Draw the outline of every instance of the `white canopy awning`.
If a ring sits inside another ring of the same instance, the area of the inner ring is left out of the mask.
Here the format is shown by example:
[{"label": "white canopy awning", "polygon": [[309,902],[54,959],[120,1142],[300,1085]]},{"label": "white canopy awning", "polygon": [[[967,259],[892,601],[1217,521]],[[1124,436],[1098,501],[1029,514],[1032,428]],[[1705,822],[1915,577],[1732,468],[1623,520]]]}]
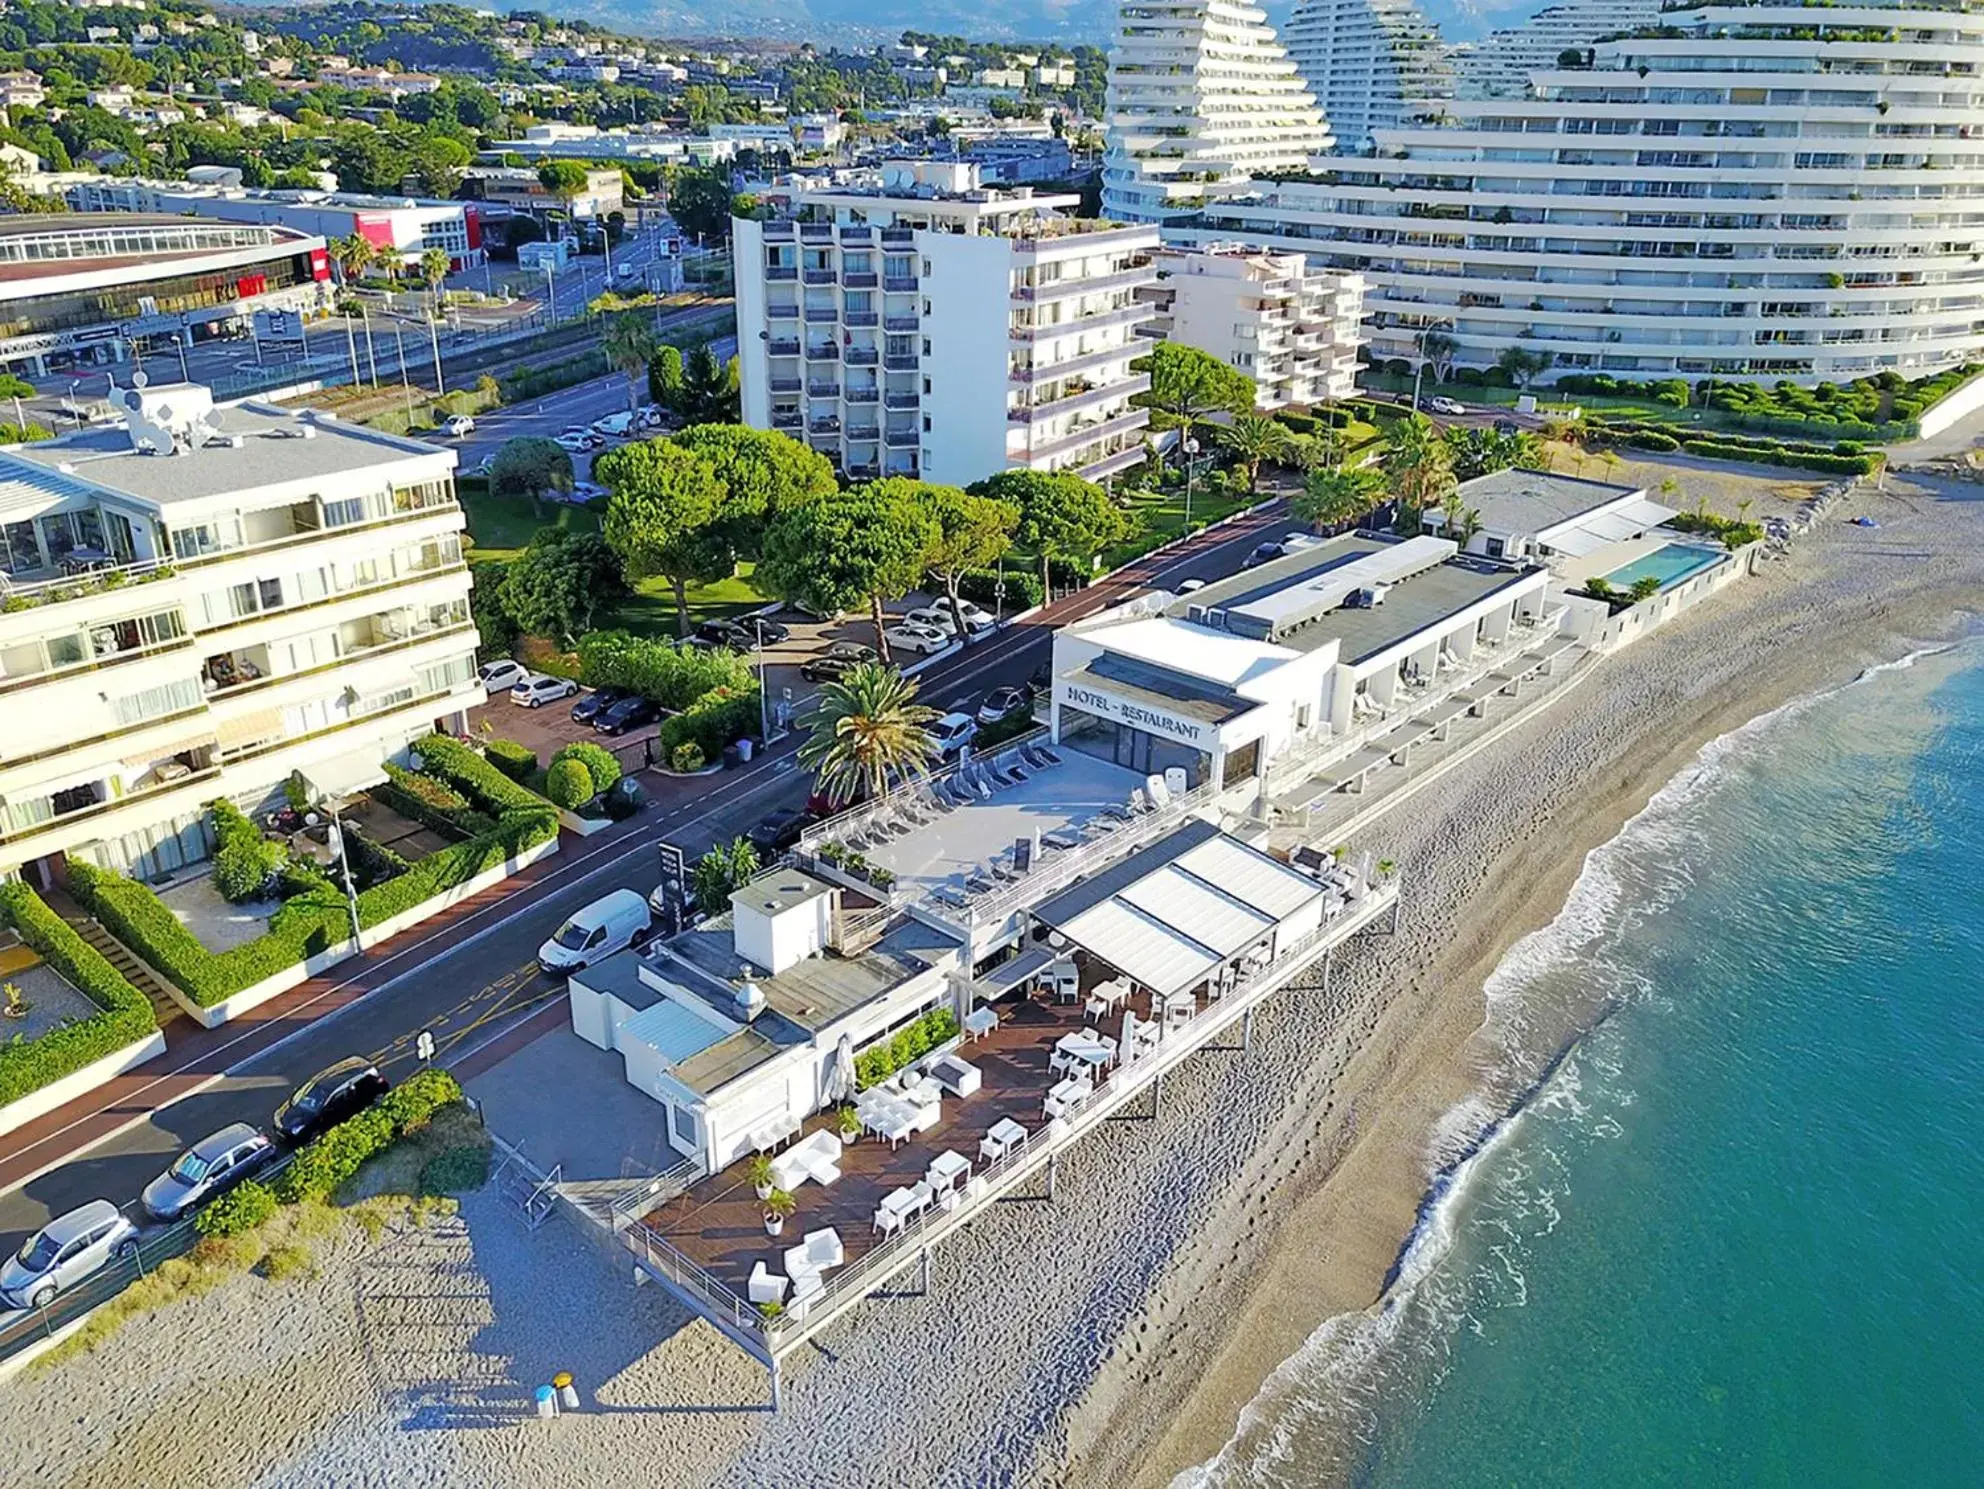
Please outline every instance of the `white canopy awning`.
[{"label": "white canopy awning", "polygon": [[354,752],[309,764],[300,769],[313,800],[320,797],[338,800],[356,795],[388,780],[382,763],[369,752]]}]

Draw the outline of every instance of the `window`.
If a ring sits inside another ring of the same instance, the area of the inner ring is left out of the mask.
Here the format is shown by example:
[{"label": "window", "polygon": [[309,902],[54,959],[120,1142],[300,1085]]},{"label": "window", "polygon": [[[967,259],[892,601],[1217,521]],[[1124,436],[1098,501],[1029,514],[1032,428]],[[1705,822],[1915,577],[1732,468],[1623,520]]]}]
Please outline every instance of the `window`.
[{"label": "window", "polygon": [[476,674],[473,656],[462,656],[437,664],[422,667],[419,671],[419,691],[423,694],[439,693],[464,685]]},{"label": "window", "polygon": [[366,520],[366,503],[363,497],[323,502],[323,522],[326,529],[356,524]]},{"label": "window", "polygon": [[694,1110],[671,1103],[667,1104],[671,1137],[671,1142],[680,1150],[699,1151],[701,1146],[700,1122]]},{"label": "window", "polygon": [[119,725],[127,726],[199,707],[202,697],[198,680],[187,678],[111,700],[112,711]]}]

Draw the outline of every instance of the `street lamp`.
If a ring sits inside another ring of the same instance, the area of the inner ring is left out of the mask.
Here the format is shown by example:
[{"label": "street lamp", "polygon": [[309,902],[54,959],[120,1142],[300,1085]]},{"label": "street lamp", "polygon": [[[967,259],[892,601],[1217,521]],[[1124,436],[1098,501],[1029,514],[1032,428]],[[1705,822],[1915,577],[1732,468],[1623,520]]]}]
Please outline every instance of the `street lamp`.
[{"label": "street lamp", "polygon": [[557,310],[555,277],[552,263],[548,257],[543,263],[548,299],[549,326],[555,327],[557,323]]},{"label": "street lamp", "polygon": [[762,616],[753,616],[753,624],[760,696],[761,728],[760,738],[768,743],[770,734],[768,716],[766,661],[764,649],[764,622]]},{"label": "street lamp", "polygon": [[1184,530],[1188,536],[1190,531],[1195,459],[1201,448],[1199,441],[1195,438],[1187,436],[1182,443],[1186,454],[1185,466],[1187,479],[1184,514]]},{"label": "street lamp", "polygon": [[327,796],[319,799],[318,806],[328,817],[327,844],[337,855],[347,906],[354,949],[358,949],[361,936],[361,921],[357,894],[351,872],[343,834],[334,801]]}]

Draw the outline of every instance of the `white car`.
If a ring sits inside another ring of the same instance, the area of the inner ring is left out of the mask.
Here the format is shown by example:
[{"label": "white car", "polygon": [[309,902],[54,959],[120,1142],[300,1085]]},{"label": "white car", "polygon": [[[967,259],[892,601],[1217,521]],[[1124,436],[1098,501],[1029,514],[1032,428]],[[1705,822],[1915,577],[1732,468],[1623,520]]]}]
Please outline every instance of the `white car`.
[{"label": "white car", "polygon": [[1453,399],[1440,394],[1427,399],[1427,407],[1433,412],[1445,415],[1463,415],[1468,411],[1464,405]]},{"label": "white car", "polygon": [[574,482],[570,490],[563,494],[563,500],[569,504],[584,505],[608,498],[610,494],[607,488],[591,481],[579,480]]},{"label": "white car", "polygon": [[559,447],[569,453],[583,453],[594,449],[604,442],[602,438],[583,426],[572,426],[561,432],[554,441]]},{"label": "white car", "polygon": [[1207,583],[1206,579],[1193,577],[1183,580],[1176,587],[1175,592],[1179,594],[1189,594],[1204,588]]},{"label": "white car", "polygon": [[510,659],[501,659],[483,665],[479,671],[479,677],[486,691],[492,695],[512,689],[529,678],[532,674],[522,664]]},{"label": "white car", "polygon": [[970,713],[952,712],[944,715],[930,726],[930,735],[943,756],[954,755],[973,740],[978,728],[977,722]]},{"label": "white car", "polygon": [[593,433],[602,437],[625,437],[633,430],[635,417],[632,413],[618,412],[603,417],[592,424],[591,429]]},{"label": "white car", "polygon": [[34,1234],[0,1268],[0,1299],[13,1308],[46,1308],[59,1293],[79,1284],[114,1260],[125,1260],[137,1254],[136,1227],[107,1200],[96,1199],[53,1220]]},{"label": "white car", "polygon": [[453,438],[463,438],[474,432],[476,426],[474,420],[470,416],[458,414],[447,418],[441,426],[444,433]]},{"label": "white car", "polygon": [[906,620],[886,629],[884,635],[889,645],[897,650],[926,655],[933,655],[943,651],[953,644],[953,638],[948,632],[933,626]]},{"label": "white car", "polygon": [[511,702],[530,708],[534,708],[572,696],[578,692],[578,685],[574,680],[533,672],[513,686],[510,694]]},{"label": "white car", "polygon": [[[948,603],[919,608],[908,612],[905,621],[930,627],[951,635],[957,635],[957,622]],[[975,634],[993,629],[994,624],[992,617],[970,602],[962,602],[960,608],[968,631]]]}]

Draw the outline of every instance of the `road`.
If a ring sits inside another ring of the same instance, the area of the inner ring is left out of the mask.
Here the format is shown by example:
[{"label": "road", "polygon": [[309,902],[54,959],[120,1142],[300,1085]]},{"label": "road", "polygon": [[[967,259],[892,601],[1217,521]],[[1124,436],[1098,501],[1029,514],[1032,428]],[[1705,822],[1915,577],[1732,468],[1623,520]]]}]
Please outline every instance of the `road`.
[{"label": "road", "polygon": [[[356,1051],[382,1058],[396,1077],[410,1069],[412,1039],[422,1028],[435,1031],[441,1064],[457,1059],[563,991],[535,962],[537,948],[574,909],[622,886],[646,893],[657,883],[656,842],[666,839],[693,857],[718,840],[729,840],[775,808],[802,804],[809,785],[793,758],[798,740],[790,738],[754,764],[686,797],[656,805],[625,835],[592,844],[568,839],[552,871],[526,894],[511,896],[426,939],[368,954],[346,980],[375,990],[330,1016],[303,1023],[278,1044],[248,1058],[205,1088],[150,1113],[145,1120],[78,1153],[66,1154],[60,1133],[47,1137],[30,1160],[56,1165],[0,1197],[0,1247],[11,1249],[48,1218],[98,1196],[126,1205],[185,1146],[231,1121],[263,1123],[298,1080]],[[1287,525],[1285,502],[1262,513],[1198,535],[1166,554],[1150,556],[1056,604],[1051,613],[1010,627],[922,673],[922,696],[944,706],[976,700],[995,685],[1021,682],[1047,658],[1051,630],[1144,588],[1232,573],[1257,542]],[[170,1054],[159,1064],[162,1074],[174,1071]]]}]

